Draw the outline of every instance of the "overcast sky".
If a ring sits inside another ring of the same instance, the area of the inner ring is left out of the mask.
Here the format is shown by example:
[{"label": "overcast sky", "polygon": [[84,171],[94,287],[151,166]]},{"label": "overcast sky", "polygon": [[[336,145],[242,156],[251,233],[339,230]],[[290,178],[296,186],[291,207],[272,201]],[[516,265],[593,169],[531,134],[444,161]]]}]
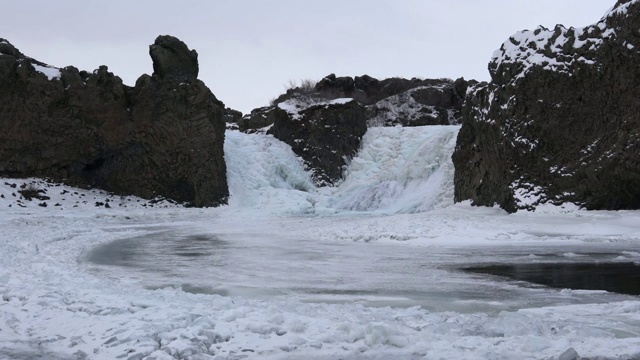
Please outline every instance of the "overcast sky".
[{"label": "overcast sky", "polygon": [[142,73],[153,73],[148,47],[158,35],[175,35],[199,52],[200,77],[227,106],[246,112],[263,105],[284,91],[284,84],[293,79],[319,79],[331,73],[341,76],[355,76],[367,74],[380,79],[388,77],[456,78],[462,76],[468,79],[488,80],[487,64],[492,54],[509,36],[522,29],[530,29],[540,25],[551,27],[558,23],[577,27],[596,23],[616,0],[211,0],[207,1],[123,0],[22,0],[3,2],[0,38],[5,37],[26,55],[58,67],[73,65],[83,70],[92,70],[103,64],[131,86]]}]

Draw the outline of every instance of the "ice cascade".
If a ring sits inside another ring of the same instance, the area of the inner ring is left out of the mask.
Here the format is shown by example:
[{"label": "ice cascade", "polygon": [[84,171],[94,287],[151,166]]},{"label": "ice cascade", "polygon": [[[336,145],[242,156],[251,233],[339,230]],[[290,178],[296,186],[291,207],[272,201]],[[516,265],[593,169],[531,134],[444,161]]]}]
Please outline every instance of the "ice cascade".
[{"label": "ice cascade", "polygon": [[342,212],[409,213],[422,212],[445,207],[453,204],[453,166],[451,158],[460,126],[423,126],[419,127],[383,127],[369,128],[362,140],[361,149],[346,168],[344,180],[336,187],[315,188],[302,162],[287,145],[270,136],[257,134],[249,135],[234,131],[227,131],[225,149],[232,206],[249,207],[292,213],[320,214]]}]

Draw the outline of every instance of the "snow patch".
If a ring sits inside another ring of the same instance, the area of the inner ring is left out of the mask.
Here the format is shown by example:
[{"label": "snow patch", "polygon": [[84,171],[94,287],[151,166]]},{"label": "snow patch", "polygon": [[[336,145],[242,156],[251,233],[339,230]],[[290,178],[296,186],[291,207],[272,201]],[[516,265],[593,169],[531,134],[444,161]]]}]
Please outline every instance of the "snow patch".
[{"label": "snow patch", "polygon": [[299,96],[287,100],[278,104],[277,107],[287,112],[291,116],[293,120],[299,120],[303,117],[300,113],[309,108],[313,106],[320,106],[343,105],[355,100],[351,98],[341,98],[330,100],[320,99],[315,97],[303,96]]},{"label": "snow patch", "polygon": [[613,8],[606,13],[603,17],[602,19],[603,21],[613,16],[626,15],[629,13],[629,9],[630,7],[635,5],[640,2],[640,0],[632,0],[630,1]]},{"label": "snow patch", "polygon": [[43,66],[36,64],[32,64],[36,71],[37,71],[46,75],[49,80],[60,79],[61,77],[61,73],[59,69],[54,67],[48,66]]},{"label": "snow patch", "polygon": [[19,211],[29,214],[35,211],[62,215],[71,212],[83,211],[96,212],[102,211],[107,213],[112,209],[118,208],[123,209],[177,208],[181,206],[172,201],[160,198],[150,200],[132,196],[123,196],[96,189],[80,189],[53,182],[35,178],[25,179],[0,179],[0,209]]},{"label": "snow patch", "polygon": [[524,182],[520,180],[518,180],[509,185],[512,190],[515,201],[518,208],[530,208],[535,206],[543,202],[548,198],[543,187],[528,182]]},{"label": "snow patch", "polygon": [[[600,21],[593,25],[581,28],[567,28],[558,24],[553,30],[540,26],[533,30],[524,30],[513,35],[497,50],[492,55],[492,65],[498,72],[501,66],[512,64],[518,64],[517,73],[510,82],[515,82],[525,76],[532,68],[537,67],[549,71],[561,72],[571,75],[571,68],[577,64],[583,64],[597,66],[595,59],[588,58],[589,54],[581,55],[585,51],[574,51],[578,49],[594,51],[603,44],[603,39],[608,39],[616,36],[616,29],[610,26],[610,18],[617,16],[627,16],[630,8],[638,4],[639,0],[633,0],[608,11]],[[636,45],[625,43],[624,46],[630,50],[634,49]],[[596,28],[601,32],[598,36],[594,35]]]}]

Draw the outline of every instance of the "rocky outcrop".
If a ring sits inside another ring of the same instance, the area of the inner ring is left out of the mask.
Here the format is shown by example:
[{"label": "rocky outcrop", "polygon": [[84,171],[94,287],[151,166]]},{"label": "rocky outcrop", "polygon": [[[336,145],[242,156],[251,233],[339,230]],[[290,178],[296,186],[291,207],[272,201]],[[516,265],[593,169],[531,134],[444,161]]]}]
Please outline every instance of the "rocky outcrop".
[{"label": "rocky outcrop", "polygon": [[[371,105],[367,106],[369,126],[398,126],[449,125],[460,123],[462,106],[468,85],[477,83],[473,81],[468,82],[461,78],[455,81],[445,79],[437,80],[426,80],[412,81],[414,85],[419,85],[384,98]],[[406,85],[399,88],[404,89]],[[382,90],[377,91],[379,95]]]},{"label": "rocky outcrop", "polygon": [[365,105],[372,105],[384,99],[404,93],[410,90],[420,89],[425,90],[421,96],[417,96],[418,100],[427,105],[443,107],[461,107],[467,87],[466,81],[462,78],[455,81],[448,79],[418,79],[390,78],[381,80],[365,75],[353,78],[349,77],[336,77],[334,73],[324,78],[315,85],[315,92],[321,94],[327,98],[341,98],[348,97],[353,98]]},{"label": "rocky outcrop", "polygon": [[264,132],[275,122],[271,112],[279,104],[294,99],[307,103],[322,102],[343,98],[352,98],[365,107],[368,126],[412,126],[460,124],[462,106],[467,87],[478,82],[461,79],[453,81],[448,79],[411,79],[393,78],[379,80],[366,75],[358,77],[337,77],[332,73],[313,86],[293,87],[272,101],[272,105],[256,109],[235,122],[240,131],[251,133],[256,132]]},{"label": "rocky outcrop", "polygon": [[132,194],[147,198],[161,196],[195,206],[213,206],[226,203],[228,192],[223,152],[224,136],[224,106],[198,78],[197,53],[173,36],[159,36],[150,48],[154,69],[153,75],[142,75],[133,87],[128,87],[104,65],[91,74],[69,66],[60,70],[23,55],[6,40],[0,39],[0,125],[5,131],[0,132],[0,175],[14,177],[45,177],[77,186],[97,187],[120,194]]},{"label": "rocky outcrop", "polygon": [[189,50],[186,44],[174,37],[170,36],[159,36],[151,46],[149,52],[153,62],[154,74],[163,79],[171,79],[175,81],[191,81],[197,78],[199,70],[198,61],[198,53],[194,50]]},{"label": "rocky outcrop", "polygon": [[342,179],[343,169],[359,148],[361,139],[367,129],[364,106],[349,98],[309,104],[299,98],[289,100],[266,112],[266,118],[273,119],[273,124],[267,133],[272,135],[291,146],[292,150],[303,159],[307,168],[311,170],[314,182],[320,186],[331,185]]},{"label": "rocky outcrop", "polygon": [[303,159],[305,166],[311,173],[315,184],[319,186],[332,185],[342,179],[343,168],[359,149],[361,139],[367,128],[365,107],[352,99],[348,98],[329,100],[297,94],[273,106],[257,108],[236,123],[240,131],[251,133],[257,132],[270,134],[291,146],[292,150]]},{"label": "rocky outcrop", "polygon": [[278,108],[275,106],[269,106],[265,107],[262,107],[252,110],[251,113],[247,114],[242,117],[235,120],[235,123],[240,131],[248,133],[254,133],[259,132],[264,133],[274,124],[276,113],[273,112]]},{"label": "rocky outcrop", "polygon": [[227,107],[224,112],[225,123],[232,124],[239,122],[243,118],[243,114],[240,111],[233,109]]},{"label": "rocky outcrop", "polygon": [[509,211],[531,209],[540,204],[572,202],[589,209],[640,209],[640,103],[637,96],[640,92],[640,71],[637,65],[640,61],[640,0],[621,1],[596,24],[583,28],[566,28],[560,25],[552,29],[540,28],[515,34],[495,53],[489,65],[492,81],[468,89],[456,151],[453,157],[455,168],[455,201],[471,199],[473,204],[490,206],[496,204]]}]

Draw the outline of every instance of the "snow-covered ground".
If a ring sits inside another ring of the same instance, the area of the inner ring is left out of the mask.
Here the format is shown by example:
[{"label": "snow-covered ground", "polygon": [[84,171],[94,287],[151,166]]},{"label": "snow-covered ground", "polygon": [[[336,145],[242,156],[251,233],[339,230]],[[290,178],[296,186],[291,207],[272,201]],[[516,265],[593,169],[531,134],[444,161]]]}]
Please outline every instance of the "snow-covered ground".
[{"label": "snow-covered ground", "polygon": [[[370,128],[359,154],[351,163],[344,182],[333,189],[315,189],[301,163],[286,145],[270,137],[228,131],[225,147],[232,197],[230,206],[213,209],[184,209],[166,202],[150,203],[144,200],[28,180],[0,179],[0,359],[516,359],[570,359],[573,349],[583,358],[624,359],[640,358],[640,298],[604,292],[555,289],[459,271],[463,267],[476,264],[591,261],[608,262],[640,262],[640,211],[588,212],[569,206],[508,215],[497,208],[477,208],[452,202],[452,166],[450,160],[458,127]],[[20,185],[33,182],[51,199],[18,202]]]}]

